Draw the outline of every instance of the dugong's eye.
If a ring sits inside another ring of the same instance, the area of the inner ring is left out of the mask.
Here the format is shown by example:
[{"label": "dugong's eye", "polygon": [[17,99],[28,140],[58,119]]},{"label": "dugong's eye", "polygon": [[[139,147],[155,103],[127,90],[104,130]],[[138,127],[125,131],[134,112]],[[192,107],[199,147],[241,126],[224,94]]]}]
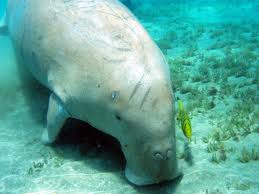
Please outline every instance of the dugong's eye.
[{"label": "dugong's eye", "polygon": [[116,119],[120,121],[123,120],[120,118],[122,117],[117,114],[115,114]]}]

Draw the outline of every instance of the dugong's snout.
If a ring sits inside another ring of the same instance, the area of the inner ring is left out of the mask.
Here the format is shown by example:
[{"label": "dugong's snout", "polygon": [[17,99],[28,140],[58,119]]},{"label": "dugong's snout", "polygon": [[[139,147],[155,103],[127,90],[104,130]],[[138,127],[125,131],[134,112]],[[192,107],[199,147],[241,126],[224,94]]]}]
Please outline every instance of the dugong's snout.
[{"label": "dugong's snout", "polygon": [[169,160],[169,159],[175,155],[173,153],[175,149],[174,146],[175,146],[173,137],[169,136],[171,137],[164,138],[163,140],[155,141],[151,141],[150,145],[148,146],[148,150],[146,154],[149,155],[150,159],[157,161]]},{"label": "dugong's snout", "polygon": [[[164,84],[166,81],[156,80],[152,86],[153,89],[150,94],[155,91],[153,98],[147,99],[144,109],[136,109],[129,109],[130,117],[128,117],[126,125],[127,127],[127,131],[130,131],[127,137],[121,140],[122,145],[128,144],[126,147],[122,146],[122,150],[127,161],[125,175],[128,180],[136,185],[147,185],[160,183],[160,182],[172,180],[180,175],[181,173],[178,167],[176,153],[175,124],[175,116],[174,101],[169,84]],[[134,114],[130,114],[132,110]]]},{"label": "dugong's snout", "polygon": [[150,151],[145,154],[142,154],[142,157],[139,157],[135,156],[134,161],[130,160],[127,160],[127,163],[125,173],[127,179],[132,183],[136,185],[145,185],[156,184],[161,182],[173,180],[174,179],[181,175],[181,172],[178,167],[177,162],[176,153],[172,150],[174,149],[167,149],[164,151]]},{"label": "dugong's snout", "polygon": [[[175,144],[173,137],[173,135],[165,139],[157,141],[151,141],[147,144],[143,144],[141,147],[132,145],[132,150],[126,150],[124,152],[127,162],[125,174],[127,179],[131,182],[137,185],[145,185],[156,184],[165,181],[172,180],[177,177],[181,174],[179,170],[177,162]],[[132,153],[134,153],[134,157],[132,159]]]},{"label": "dugong's snout", "polygon": [[152,154],[152,156],[154,159],[159,161],[160,160],[167,160],[171,158],[172,154],[172,149],[170,148],[161,150],[157,151],[154,151]]}]

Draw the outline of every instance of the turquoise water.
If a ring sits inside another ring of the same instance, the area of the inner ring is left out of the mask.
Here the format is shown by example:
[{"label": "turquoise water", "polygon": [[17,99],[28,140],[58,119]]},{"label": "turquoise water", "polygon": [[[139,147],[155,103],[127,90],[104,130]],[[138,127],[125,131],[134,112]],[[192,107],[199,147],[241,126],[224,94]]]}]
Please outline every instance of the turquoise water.
[{"label": "turquoise water", "polygon": [[[259,2],[255,0],[239,0],[217,1],[194,0],[190,2],[186,0],[166,0],[162,1],[148,0],[125,0],[124,3],[129,6],[132,11],[147,30],[163,52],[168,62],[171,72],[172,86],[177,97],[181,98],[191,118],[193,133],[191,143],[187,144],[178,122],[176,126],[177,146],[177,156],[183,169],[183,177],[174,181],[153,186],[143,187],[135,187],[126,181],[123,170],[125,163],[123,156],[116,141],[82,122],[69,119],[57,143],[53,146],[44,146],[40,141],[41,134],[44,128],[49,92],[37,82],[23,69],[18,65],[10,38],[5,34],[0,36],[0,116],[0,193],[130,193],[162,194],[185,193],[259,193],[259,81]],[[0,0],[0,16],[3,15],[5,1]]]},{"label": "turquoise water", "polygon": [[6,0],[1,0],[0,3],[0,19],[2,17],[5,11],[6,6],[7,2]]}]

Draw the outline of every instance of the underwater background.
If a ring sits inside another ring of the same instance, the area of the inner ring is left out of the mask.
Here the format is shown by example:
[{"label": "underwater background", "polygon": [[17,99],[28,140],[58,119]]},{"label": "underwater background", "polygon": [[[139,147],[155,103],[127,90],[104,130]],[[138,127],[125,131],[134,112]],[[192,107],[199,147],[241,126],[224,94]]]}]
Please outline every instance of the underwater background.
[{"label": "underwater background", "polygon": [[[121,0],[136,15],[166,56],[171,72],[172,85],[176,96],[182,100],[191,118],[193,134],[192,141],[188,143],[182,132],[178,121],[176,126],[177,146],[177,156],[185,174],[180,179],[158,185],[143,187],[136,187],[128,183],[124,176],[124,168],[125,162],[117,142],[112,138],[77,120],[69,120],[64,127],[56,144],[51,147],[43,145],[40,140],[41,134],[45,126],[49,92],[30,76],[25,70],[18,66],[10,39],[7,33],[0,33],[0,193],[91,193],[106,194],[137,193],[141,194],[204,193],[259,193],[259,61],[259,0],[253,0]],[[0,19],[4,14],[6,0],[0,0]]]}]

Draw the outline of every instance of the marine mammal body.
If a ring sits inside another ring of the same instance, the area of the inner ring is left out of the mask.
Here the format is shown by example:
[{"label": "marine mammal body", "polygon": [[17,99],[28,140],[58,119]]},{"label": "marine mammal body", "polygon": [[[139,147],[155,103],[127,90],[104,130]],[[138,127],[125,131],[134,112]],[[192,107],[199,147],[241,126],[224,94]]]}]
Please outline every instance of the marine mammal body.
[{"label": "marine mammal body", "polygon": [[168,66],[161,52],[144,29],[126,7],[116,0],[74,0],[70,1],[56,0],[28,0],[24,1],[18,0],[10,0],[7,11],[7,17],[8,27],[18,55],[33,75],[44,85],[49,88],[52,93],[50,97],[47,115],[47,127],[42,136],[42,141],[46,143],[52,143],[56,138],[62,126],[67,118],[71,117],[79,119],[106,133],[111,135],[118,139],[127,162],[125,174],[129,181],[138,185],[146,185],[173,179],[179,175],[177,164],[175,145],[174,101],[172,92]]}]

